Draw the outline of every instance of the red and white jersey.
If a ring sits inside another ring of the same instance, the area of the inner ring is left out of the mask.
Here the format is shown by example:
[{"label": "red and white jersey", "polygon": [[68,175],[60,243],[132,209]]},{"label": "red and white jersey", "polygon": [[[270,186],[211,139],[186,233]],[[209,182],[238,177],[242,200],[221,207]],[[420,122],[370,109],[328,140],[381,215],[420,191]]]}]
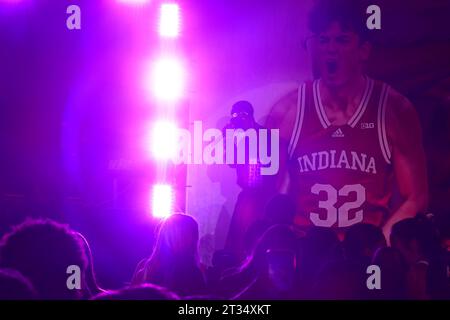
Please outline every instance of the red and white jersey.
[{"label": "red and white jersey", "polygon": [[388,203],[391,197],[394,178],[391,162],[391,153],[386,132],[386,102],[390,86],[367,77],[366,87],[359,106],[347,124],[338,126],[330,124],[321,100],[319,80],[305,83],[299,87],[297,109],[288,148],[289,159],[288,166],[290,181],[289,193],[296,199],[298,210],[295,222],[300,225],[313,225],[325,227],[344,228],[360,222],[364,222],[381,226],[389,214]]}]

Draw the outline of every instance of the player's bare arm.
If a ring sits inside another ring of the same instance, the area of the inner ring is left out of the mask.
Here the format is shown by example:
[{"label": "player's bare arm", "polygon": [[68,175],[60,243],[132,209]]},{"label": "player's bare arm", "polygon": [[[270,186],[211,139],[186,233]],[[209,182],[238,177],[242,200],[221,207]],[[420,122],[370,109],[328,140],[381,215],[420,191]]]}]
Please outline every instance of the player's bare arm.
[{"label": "player's bare arm", "polygon": [[397,183],[403,202],[400,206],[386,222],[383,228],[385,235],[389,236],[392,226],[397,222],[403,219],[415,216],[416,213],[426,210],[428,201],[428,184],[427,179],[425,154],[422,145],[422,132],[418,116],[412,104],[403,96],[391,89],[388,99],[388,104],[386,115],[388,141],[392,150],[392,161]]}]

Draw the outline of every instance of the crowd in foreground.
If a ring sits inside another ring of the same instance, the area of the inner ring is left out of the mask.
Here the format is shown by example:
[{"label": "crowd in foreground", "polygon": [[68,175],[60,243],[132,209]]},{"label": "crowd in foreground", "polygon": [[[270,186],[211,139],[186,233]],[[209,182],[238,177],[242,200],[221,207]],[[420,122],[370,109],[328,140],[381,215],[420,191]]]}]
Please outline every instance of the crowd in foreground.
[{"label": "crowd in foreground", "polygon": [[[0,299],[59,299],[125,300],[222,299],[227,300],[282,299],[450,299],[449,253],[431,217],[419,214],[415,217],[403,220],[394,225],[389,240],[385,238],[380,228],[369,224],[356,224],[347,229],[342,242],[332,229],[318,227],[302,230],[290,223],[291,212],[286,212],[286,206],[280,205],[278,214],[271,214],[256,222],[248,231],[245,257],[223,250],[216,251],[211,266],[203,266],[198,259],[198,224],[194,218],[185,214],[174,214],[162,222],[152,254],[137,265],[134,275],[130,276],[130,284],[119,290],[103,290],[97,283],[91,250],[85,237],[68,226],[49,220],[28,220],[4,235],[0,244]],[[76,273],[68,272],[68,266],[79,266],[79,280]]]}]

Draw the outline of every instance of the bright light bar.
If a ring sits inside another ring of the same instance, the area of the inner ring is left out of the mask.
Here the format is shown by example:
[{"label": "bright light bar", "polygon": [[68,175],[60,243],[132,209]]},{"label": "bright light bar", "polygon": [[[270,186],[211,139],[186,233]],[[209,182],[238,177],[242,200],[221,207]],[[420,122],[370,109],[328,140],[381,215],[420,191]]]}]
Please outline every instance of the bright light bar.
[{"label": "bright light bar", "polygon": [[151,90],[154,97],[158,100],[166,102],[174,102],[180,99],[184,93],[185,79],[185,72],[182,63],[176,58],[165,57],[159,59],[153,63],[152,67],[147,76],[146,83],[146,87]]},{"label": "bright light bar", "polygon": [[153,217],[158,218],[166,218],[172,214],[173,206],[173,202],[174,198],[172,186],[165,184],[154,184],[152,190],[152,213]]},{"label": "bright light bar", "polygon": [[169,3],[167,4],[162,4],[160,8],[159,30],[159,34],[161,37],[174,38],[179,36],[180,30],[180,12],[178,4]]},{"label": "bright light bar", "polygon": [[169,160],[174,157],[175,153],[177,149],[177,136],[178,130],[176,124],[173,122],[165,120],[161,120],[154,123],[151,131],[151,135],[149,143],[151,148],[150,150],[153,157],[158,160]]}]

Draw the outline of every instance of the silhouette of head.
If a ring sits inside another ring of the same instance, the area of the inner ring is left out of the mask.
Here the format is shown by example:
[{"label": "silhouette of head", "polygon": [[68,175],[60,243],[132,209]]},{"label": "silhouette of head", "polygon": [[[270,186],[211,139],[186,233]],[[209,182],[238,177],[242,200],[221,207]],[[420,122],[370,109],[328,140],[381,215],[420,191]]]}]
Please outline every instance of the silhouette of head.
[{"label": "silhouette of head", "polygon": [[0,269],[0,300],[29,300],[37,298],[37,295],[30,281],[23,276],[18,271],[5,269]]},{"label": "silhouette of head", "polygon": [[253,106],[247,101],[239,101],[232,105],[231,114],[231,122],[235,128],[248,129],[253,125],[254,121],[254,115],[253,117],[254,111]]},{"label": "silhouette of head", "polygon": [[84,252],[83,247],[75,233],[66,226],[50,220],[29,220],[16,227],[9,233],[4,236],[0,248],[0,263],[2,267],[9,268],[17,270],[31,281],[41,299],[75,299],[80,298],[83,294],[82,290],[68,288],[67,284],[68,276],[67,271],[69,266],[75,265],[79,267],[81,272],[80,278],[82,289],[84,288],[84,282],[86,266],[86,258]]},{"label": "silhouette of head", "polygon": [[371,259],[374,253],[378,248],[386,246],[386,241],[382,232],[380,228],[371,224],[360,223],[352,226],[347,230],[343,243],[345,253],[348,258],[360,259],[364,259],[368,261]]},{"label": "silhouette of head", "polygon": [[133,280],[134,284],[147,283],[153,283],[167,288],[180,295],[189,295],[202,293],[205,285],[203,275],[198,267],[198,256],[197,252],[199,235],[197,222],[190,216],[183,214],[174,214],[165,220],[161,225],[154,250],[150,258],[140,264]]},{"label": "silhouette of head", "polygon": [[440,250],[440,243],[437,231],[430,220],[426,217],[420,214],[415,217],[402,220],[398,222],[393,226],[390,238],[392,247],[393,247],[399,250],[410,265],[411,264],[417,262],[417,260],[424,259],[432,260],[433,256]]},{"label": "silhouette of head", "polygon": [[258,241],[255,247],[252,258],[256,260],[257,263],[266,262],[267,256],[267,252],[288,251],[292,251],[295,255],[297,252],[297,238],[294,232],[290,226],[286,225],[274,225],[267,230],[261,237]]},{"label": "silhouette of head", "polygon": [[194,218],[185,214],[174,214],[163,222],[159,231],[155,251],[162,254],[168,254],[174,256],[189,256],[194,257],[197,253],[199,236],[198,225]]},{"label": "silhouette of head", "polygon": [[399,251],[390,247],[383,247],[376,251],[372,260],[372,264],[379,266],[382,271],[381,284],[381,290],[374,293],[376,297],[384,299],[402,299],[406,298],[406,275],[408,267],[403,257]]}]

